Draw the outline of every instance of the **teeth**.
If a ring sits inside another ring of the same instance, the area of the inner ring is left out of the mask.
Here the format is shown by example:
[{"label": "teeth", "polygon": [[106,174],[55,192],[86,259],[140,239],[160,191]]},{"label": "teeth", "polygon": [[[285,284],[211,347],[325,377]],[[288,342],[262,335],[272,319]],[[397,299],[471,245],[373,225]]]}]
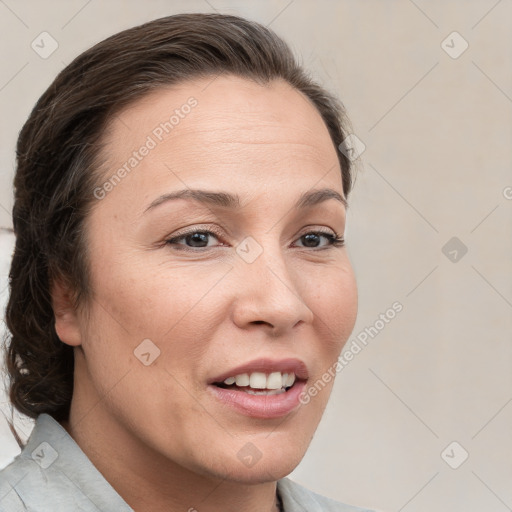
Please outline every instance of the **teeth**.
[{"label": "teeth", "polygon": [[236,385],[239,386],[249,386],[250,382],[250,379],[248,374],[240,374],[235,377]]},{"label": "teeth", "polygon": [[286,382],[280,372],[273,372],[267,377],[266,378],[266,388],[272,390],[277,389],[281,389],[283,386],[283,382],[285,383]]},{"label": "teeth", "polygon": [[[273,372],[268,375],[262,372],[254,372],[250,374],[245,373],[229,377],[224,380],[225,385],[230,385],[235,384],[240,387],[249,387],[253,389],[262,390],[267,389],[273,392],[258,392],[257,394],[277,394],[284,388],[290,387],[294,384],[296,377],[294,373],[289,373]],[[248,390],[247,392],[254,395],[255,393]]]},{"label": "teeth", "polygon": [[249,386],[254,389],[265,389],[267,384],[267,378],[265,374],[266,373],[254,372],[253,372],[250,377],[250,382]]}]

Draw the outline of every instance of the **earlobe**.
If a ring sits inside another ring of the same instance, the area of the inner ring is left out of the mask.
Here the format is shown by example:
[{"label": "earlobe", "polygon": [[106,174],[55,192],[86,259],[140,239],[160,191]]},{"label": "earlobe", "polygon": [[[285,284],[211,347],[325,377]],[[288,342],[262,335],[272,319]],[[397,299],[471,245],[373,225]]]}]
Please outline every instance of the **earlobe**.
[{"label": "earlobe", "polygon": [[81,345],[81,339],[78,315],[75,309],[73,299],[73,294],[69,286],[64,283],[62,279],[57,279],[52,282],[51,293],[52,304],[55,320],[55,328],[57,335],[63,343],[73,346],[77,346]]}]

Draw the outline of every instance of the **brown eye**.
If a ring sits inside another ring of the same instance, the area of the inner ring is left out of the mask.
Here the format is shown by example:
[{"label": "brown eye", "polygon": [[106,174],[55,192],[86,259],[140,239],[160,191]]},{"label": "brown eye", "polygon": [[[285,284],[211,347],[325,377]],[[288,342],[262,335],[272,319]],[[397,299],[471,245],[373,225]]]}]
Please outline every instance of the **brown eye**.
[{"label": "brown eye", "polygon": [[193,230],[167,240],[166,241],[166,245],[176,246],[177,249],[184,249],[188,248],[193,249],[198,249],[214,247],[214,245],[209,245],[209,242],[212,237],[218,240],[218,236],[214,232],[206,230]]},{"label": "brown eye", "polygon": [[[344,241],[343,237],[330,233],[319,231],[304,234],[298,239],[303,241],[303,247],[312,248],[326,248],[330,246],[340,246],[344,245]],[[322,238],[328,240],[327,244],[321,245],[322,241]]]}]

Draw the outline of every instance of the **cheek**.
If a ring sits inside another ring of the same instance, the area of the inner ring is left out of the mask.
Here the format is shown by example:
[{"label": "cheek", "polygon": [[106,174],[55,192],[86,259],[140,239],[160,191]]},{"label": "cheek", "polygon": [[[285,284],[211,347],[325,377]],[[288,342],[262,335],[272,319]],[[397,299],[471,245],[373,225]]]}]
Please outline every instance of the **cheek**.
[{"label": "cheek", "polygon": [[358,298],[356,281],[350,264],[347,263],[333,271],[329,271],[311,295],[310,306],[315,316],[318,327],[324,334],[322,337],[325,342],[324,346],[331,353],[338,354],[350,335],[354,327],[357,315]]},{"label": "cheek", "polygon": [[117,265],[111,265],[107,276],[101,267],[94,275],[93,286],[97,290],[93,316],[90,323],[96,338],[104,339],[89,349],[97,352],[97,358],[108,357],[125,366],[134,364],[134,351],[143,340],[150,339],[161,351],[157,362],[186,378],[190,373],[190,365],[195,361],[201,361],[208,346],[208,340],[212,335],[212,327],[218,324],[222,317],[223,297],[226,293],[226,286],[229,276],[223,277],[231,269],[230,265],[221,264],[211,265],[178,265],[154,264],[138,261],[118,260]]},{"label": "cheek", "polygon": [[108,310],[114,318],[125,325],[128,330],[145,335],[149,332],[163,336],[188,320],[188,315],[202,305],[210,292],[226,272],[230,270],[231,266],[223,264],[212,265],[167,263],[155,253],[154,258],[136,255],[132,258],[127,257],[112,265],[107,280],[102,269],[97,273],[94,285],[99,292],[97,297],[109,305]]}]

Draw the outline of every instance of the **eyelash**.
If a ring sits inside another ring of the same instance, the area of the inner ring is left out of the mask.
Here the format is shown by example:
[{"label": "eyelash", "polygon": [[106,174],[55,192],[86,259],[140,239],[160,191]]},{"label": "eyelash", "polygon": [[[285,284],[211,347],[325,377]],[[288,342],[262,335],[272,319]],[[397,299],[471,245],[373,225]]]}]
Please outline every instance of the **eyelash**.
[{"label": "eyelash", "polygon": [[[178,250],[196,252],[204,250],[211,249],[211,247],[200,247],[194,248],[176,243],[183,240],[188,236],[198,233],[212,235],[218,239],[222,236],[221,235],[212,230],[193,229],[187,232],[185,232],[175,237],[169,239],[165,241],[166,245],[175,245]],[[307,235],[312,234],[323,236],[329,240],[329,245],[325,247],[315,248],[309,248],[317,251],[326,249],[330,247],[342,247],[345,245],[345,241],[344,237],[338,234],[334,234],[320,230],[317,230],[305,233],[298,238],[300,239]],[[301,248],[308,249],[308,247],[303,247]]]}]

